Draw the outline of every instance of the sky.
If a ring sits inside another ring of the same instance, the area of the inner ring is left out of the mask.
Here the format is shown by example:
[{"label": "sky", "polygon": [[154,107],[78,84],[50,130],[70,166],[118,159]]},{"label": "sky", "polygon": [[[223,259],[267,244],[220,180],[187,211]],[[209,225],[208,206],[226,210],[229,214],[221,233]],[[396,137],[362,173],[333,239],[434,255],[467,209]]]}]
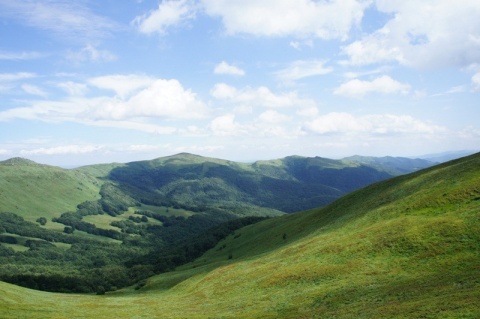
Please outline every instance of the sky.
[{"label": "sky", "polygon": [[0,0],[0,160],[22,156],[42,163],[67,167],[97,163],[122,162],[151,159],[183,152],[243,162],[280,158],[291,155],[340,158],[357,154],[368,156],[413,156],[459,150],[480,150],[480,0],[234,0]]}]

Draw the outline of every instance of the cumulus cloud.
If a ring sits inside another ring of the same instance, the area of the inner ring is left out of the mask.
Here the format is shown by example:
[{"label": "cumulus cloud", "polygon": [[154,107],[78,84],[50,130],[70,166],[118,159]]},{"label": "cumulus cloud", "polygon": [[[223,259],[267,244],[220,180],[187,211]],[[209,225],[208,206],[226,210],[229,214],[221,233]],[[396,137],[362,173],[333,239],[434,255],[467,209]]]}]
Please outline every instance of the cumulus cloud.
[{"label": "cumulus cloud", "polygon": [[159,79],[154,82],[148,87],[132,97],[124,106],[125,113],[132,116],[147,117],[161,117],[183,119],[197,119],[205,117],[207,109],[203,102],[199,101],[194,93],[190,90],[185,90],[178,80],[167,80]]},{"label": "cumulus cloud", "polygon": [[210,123],[208,127],[211,132],[215,135],[220,136],[233,136],[241,134],[241,132],[244,132],[244,129],[239,123],[235,122],[235,114],[224,114],[226,115],[219,116],[213,119]]},{"label": "cumulus cloud", "polygon": [[231,65],[224,61],[222,61],[222,62],[216,65],[214,69],[214,73],[217,74],[233,75],[237,76],[241,76],[245,75],[245,71],[235,66]]},{"label": "cumulus cloud", "polygon": [[196,17],[196,8],[192,0],[167,0],[160,2],[158,9],[152,11],[148,14],[136,17],[132,23],[137,26],[139,31],[147,34],[156,33],[163,35],[167,33],[167,29],[171,27],[177,26]]},{"label": "cumulus cloud", "polygon": [[314,60],[300,60],[292,63],[286,68],[276,72],[275,74],[278,79],[283,82],[290,82],[313,76],[324,75],[332,72],[334,68],[325,66],[326,61]]},{"label": "cumulus cloud", "polygon": [[273,93],[269,88],[263,86],[256,88],[247,87],[242,89],[238,89],[224,83],[220,83],[215,85],[210,94],[217,99],[222,100],[239,105],[248,105],[256,107],[276,108],[295,107],[303,108],[306,107],[312,107],[316,106],[315,102],[310,99],[304,99],[299,97],[297,92],[294,91],[278,94]]},{"label": "cumulus cloud", "polygon": [[318,117],[305,123],[304,128],[307,132],[324,135],[325,134],[355,134],[362,133],[376,135],[414,134],[433,134],[445,132],[445,128],[427,123],[407,115],[378,114],[361,116],[356,117],[349,113],[332,112]]},{"label": "cumulus cloud", "polygon": [[[115,85],[119,78],[111,77],[91,79],[97,85],[120,93],[116,96],[105,95],[93,97],[71,96],[63,100],[49,101],[48,100],[31,102],[30,106],[8,109],[0,112],[0,121],[7,121],[15,119],[40,120],[50,122],[76,122],[94,126],[115,127],[139,130],[163,134],[177,131],[171,127],[165,127],[149,122],[153,119],[174,120],[200,119],[205,117],[208,112],[206,105],[196,98],[196,94],[182,86],[177,80],[153,79],[147,86],[147,81],[132,81],[130,86],[125,87]],[[134,76],[132,80],[138,80],[143,78]],[[125,76],[124,80],[128,82],[129,76]],[[135,89],[138,90],[132,94]]]},{"label": "cumulus cloud", "polygon": [[423,2],[376,0],[376,6],[379,11],[394,16],[383,27],[371,34],[367,34],[361,39],[346,46],[342,51],[349,57],[348,64],[363,65],[390,62],[395,62],[417,68],[446,67],[465,67],[480,60],[480,2],[473,0],[462,1],[461,5],[448,0],[428,0]]},{"label": "cumulus cloud", "polygon": [[212,16],[220,16],[227,34],[250,34],[256,36],[294,36],[299,37],[312,36],[324,39],[347,39],[352,26],[360,24],[365,9],[373,2],[369,0],[348,0],[326,1],[298,0],[201,0],[206,13]]},{"label": "cumulus cloud", "polygon": [[397,81],[388,76],[382,76],[370,81],[364,81],[357,79],[350,80],[344,83],[334,90],[334,94],[339,95],[343,95],[353,97],[362,97],[367,94],[378,92],[376,93],[393,94],[398,93],[405,94],[410,91],[410,85],[403,83]]}]

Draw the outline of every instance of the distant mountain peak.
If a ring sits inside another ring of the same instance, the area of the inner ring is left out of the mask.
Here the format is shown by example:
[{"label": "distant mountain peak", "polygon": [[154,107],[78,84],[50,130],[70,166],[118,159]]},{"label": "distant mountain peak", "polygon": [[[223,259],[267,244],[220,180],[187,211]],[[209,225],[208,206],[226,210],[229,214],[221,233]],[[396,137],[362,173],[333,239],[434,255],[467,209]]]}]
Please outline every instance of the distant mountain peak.
[{"label": "distant mountain peak", "polygon": [[25,158],[19,157],[14,157],[0,162],[1,165],[21,166],[33,166],[42,165],[30,160]]}]

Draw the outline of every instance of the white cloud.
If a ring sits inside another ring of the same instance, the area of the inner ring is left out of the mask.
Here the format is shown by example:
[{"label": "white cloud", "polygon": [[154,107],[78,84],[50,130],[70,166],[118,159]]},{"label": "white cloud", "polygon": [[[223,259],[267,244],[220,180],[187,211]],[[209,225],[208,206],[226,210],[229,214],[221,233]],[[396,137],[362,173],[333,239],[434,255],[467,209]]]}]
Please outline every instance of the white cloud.
[{"label": "white cloud", "polygon": [[119,97],[101,97],[89,99],[83,99],[83,111],[79,114],[89,119],[98,121],[103,120],[123,121],[127,120],[145,118],[182,119],[196,119],[203,118],[206,114],[207,110],[205,105],[197,99],[195,94],[189,90],[185,90],[177,80],[169,80],[157,79],[148,86],[144,88],[128,99],[123,99]]},{"label": "white cloud", "polygon": [[304,46],[308,47],[313,48],[314,44],[312,40],[310,38],[309,40],[299,41],[292,41],[288,44],[292,47],[297,50],[301,51],[302,47]]},{"label": "white cloud", "polygon": [[238,92],[236,88],[232,86],[228,85],[224,83],[217,83],[211,91],[210,94],[214,97],[218,99],[234,99],[238,94]]},{"label": "white cloud", "polygon": [[292,138],[296,137],[301,133],[298,128],[291,129],[287,126],[281,126],[280,124],[287,122],[290,118],[286,115],[270,110],[261,114],[256,120],[244,123],[238,122],[234,114],[227,114],[216,117],[210,123],[207,128],[212,135],[224,137],[246,137],[250,138],[269,137]]},{"label": "white cloud", "polygon": [[376,0],[377,9],[382,12],[394,16],[383,27],[371,34],[366,35],[360,40],[354,42],[343,49],[344,53],[349,56],[349,64],[359,65],[394,62],[417,68],[448,67],[465,67],[480,60],[480,2],[475,0],[465,0],[460,3],[447,0],[426,0],[421,2]]},{"label": "white cloud", "polygon": [[307,107],[303,108],[298,111],[297,112],[298,115],[306,117],[311,117],[309,118],[315,117],[318,115],[319,111],[317,107],[313,106],[309,107]]},{"label": "white cloud", "polygon": [[36,74],[32,73],[24,72],[19,72],[15,73],[0,73],[0,82],[8,82],[21,80],[28,79],[36,77]]},{"label": "white cloud", "polygon": [[280,80],[284,82],[290,82],[302,79],[303,78],[327,74],[332,72],[334,68],[325,66],[325,61],[314,60],[310,60],[304,61],[301,60],[293,62],[290,66],[275,73],[276,77]]},{"label": "white cloud", "polygon": [[273,93],[269,88],[263,86],[256,88],[247,87],[239,90],[233,87],[223,83],[219,83],[214,86],[210,93],[214,97],[218,99],[227,101],[234,104],[239,105],[257,107],[275,108],[294,107],[302,108],[317,106],[313,100],[300,98],[297,93],[294,91],[278,94]]},{"label": "white cloud", "polygon": [[318,117],[305,123],[304,128],[306,131],[318,134],[354,134],[363,133],[373,135],[417,134],[429,134],[433,135],[441,132],[445,132],[444,128],[424,122],[407,115],[377,114],[356,117],[348,113],[342,113],[333,112]]},{"label": "white cloud", "polygon": [[79,51],[71,51],[67,52],[66,58],[71,62],[76,64],[80,64],[86,62],[108,62],[116,60],[117,58],[115,55],[106,50],[100,50],[96,48],[92,45],[88,44],[83,48]]},{"label": "white cloud", "polygon": [[472,83],[475,91],[480,91],[480,72],[476,73],[472,78]]},{"label": "white cloud", "polygon": [[208,111],[204,103],[198,100],[195,93],[190,90],[185,90],[177,80],[165,80],[159,79],[154,82],[147,88],[135,95],[124,105],[125,113],[131,116],[146,117],[160,117],[182,119],[197,119],[205,117]]},{"label": "white cloud", "polygon": [[219,74],[232,75],[241,76],[245,75],[245,71],[235,66],[231,65],[224,61],[222,61],[222,62],[215,66],[214,71],[215,74]]},{"label": "white cloud", "polygon": [[191,19],[195,18],[196,9],[192,0],[166,0],[160,2],[158,9],[152,11],[148,14],[136,17],[132,23],[137,26],[140,32],[148,34],[155,33],[159,33],[160,35],[164,35],[169,27],[177,26]]},{"label": "white cloud", "polygon": [[102,89],[113,90],[116,94],[122,98],[124,98],[131,94],[131,93],[143,88],[147,87],[153,83],[155,79],[151,77],[140,75],[110,75],[106,76],[103,76],[90,79],[88,83],[94,86]]},{"label": "white cloud", "polygon": [[258,120],[262,122],[269,123],[280,123],[288,121],[292,118],[284,114],[282,114],[274,110],[268,110],[259,115]]},{"label": "white cloud", "polygon": [[11,151],[6,149],[0,149],[0,155],[6,155],[11,153]]},{"label": "white cloud", "polygon": [[47,31],[60,37],[71,41],[80,42],[105,36],[111,33],[111,31],[117,28],[116,23],[104,17],[95,14],[78,2],[56,0],[48,1],[0,1],[0,16],[6,16],[18,20],[28,26]]},{"label": "white cloud", "polygon": [[91,116],[97,119],[114,120],[122,120],[134,118],[153,117],[179,119],[194,119],[203,118],[207,111],[206,107],[201,101],[197,100],[195,93],[184,89],[180,83],[176,80],[169,80],[157,79],[147,87],[141,90],[129,99],[125,100],[114,98],[103,98],[96,100],[92,100],[92,105],[88,108],[91,113]]},{"label": "white cloud", "polygon": [[87,93],[88,89],[87,85],[83,83],[80,83],[69,81],[66,82],[58,83],[57,86],[65,91],[68,95],[73,96],[82,96]]},{"label": "white cloud", "polygon": [[226,114],[215,118],[212,120],[208,127],[214,135],[221,136],[233,136],[238,135],[246,131],[243,127],[235,121],[235,114]]},{"label": "white cloud", "polygon": [[392,94],[396,93],[407,94],[410,90],[410,85],[399,82],[395,80],[388,76],[382,76],[370,81],[364,81],[356,79],[350,80],[344,83],[334,90],[334,94],[355,97],[362,97],[367,94],[378,92],[376,93]]},{"label": "white cloud", "polygon": [[42,97],[47,97],[48,95],[46,92],[37,86],[28,84],[23,84],[21,87],[25,93],[26,92],[28,94],[34,95]]},{"label": "white cloud", "polygon": [[75,155],[93,153],[101,151],[105,149],[105,146],[87,145],[65,145],[63,146],[50,147],[44,148],[40,148],[29,150],[21,150],[20,153],[22,156],[35,155]]},{"label": "white cloud", "polygon": [[[169,134],[175,132],[176,128],[160,126],[151,122],[154,118],[166,120],[184,120],[204,118],[208,112],[206,105],[196,98],[196,94],[189,90],[184,89],[177,80],[170,80],[156,79],[148,86],[140,90],[128,98],[101,96],[87,98],[79,96],[73,96],[64,100],[48,101],[33,101],[31,106],[8,109],[0,112],[0,121],[7,121],[17,119],[38,120],[50,122],[75,122],[93,126],[114,127],[138,130],[162,134]],[[128,92],[132,88],[116,89],[122,92]]]},{"label": "white cloud", "polygon": [[157,151],[163,149],[164,149],[170,145],[162,145],[154,144],[156,145],[146,144],[135,144],[133,145],[129,145],[121,149],[123,150],[120,151],[139,152],[148,152]]},{"label": "white cloud", "polygon": [[202,0],[206,13],[212,16],[219,16],[222,20],[227,34],[251,34],[257,36],[296,36],[301,37],[312,36],[324,39],[346,39],[352,26],[359,24],[363,16],[363,11],[371,4],[371,0],[348,0],[326,1],[296,0]]},{"label": "white cloud", "polygon": [[19,60],[17,61],[33,60],[42,58],[46,56],[46,54],[44,54],[37,52],[0,52],[0,60],[9,60],[14,61]]}]

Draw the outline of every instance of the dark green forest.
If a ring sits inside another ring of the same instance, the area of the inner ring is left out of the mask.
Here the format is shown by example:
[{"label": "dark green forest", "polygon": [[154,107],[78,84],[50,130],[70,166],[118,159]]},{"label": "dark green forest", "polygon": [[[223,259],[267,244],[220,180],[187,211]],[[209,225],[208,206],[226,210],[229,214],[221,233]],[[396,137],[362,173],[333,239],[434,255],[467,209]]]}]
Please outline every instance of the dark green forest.
[{"label": "dark green forest", "polygon": [[[264,217],[247,217],[236,219],[227,216],[224,222],[210,218],[206,215],[195,215],[189,218],[161,217],[166,222],[161,226],[150,226],[141,220],[150,212],[144,212],[138,217],[140,222],[133,221],[131,226],[137,233],[140,229],[142,236],[128,236],[126,230],[107,232],[94,226],[84,226],[81,221],[77,224],[72,223],[70,227],[79,232],[83,226],[88,230],[103,236],[122,238],[122,242],[110,243],[99,240],[76,237],[70,232],[60,233],[56,231],[47,230],[12,213],[2,212],[0,217],[0,280],[30,288],[58,292],[101,293],[136,284],[155,274],[171,270],[177,266],[192,261],[237,229],[264,219]],[[28,250],[21,252],[5,247],[1,243],[16,244],[24,237],[33,237],[39,239],[22,241]],[[72,245],[69,249],[57,247],[55,243],[64,243]],[[160,217],[154,215],[151,218]],[[12,236],[14,234],[22,237]]]}]

